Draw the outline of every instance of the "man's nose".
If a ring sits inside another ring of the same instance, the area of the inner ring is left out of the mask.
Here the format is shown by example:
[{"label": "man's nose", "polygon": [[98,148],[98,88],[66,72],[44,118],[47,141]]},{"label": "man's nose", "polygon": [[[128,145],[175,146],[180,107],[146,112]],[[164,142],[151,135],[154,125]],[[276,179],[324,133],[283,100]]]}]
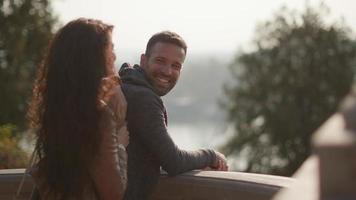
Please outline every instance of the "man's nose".
[{"label": "man's nose", "polygon": [[161,70],[162,73],[167,76],[171,75],[172,71],[171,67],[169,66],[171,65],[164,65]]}]

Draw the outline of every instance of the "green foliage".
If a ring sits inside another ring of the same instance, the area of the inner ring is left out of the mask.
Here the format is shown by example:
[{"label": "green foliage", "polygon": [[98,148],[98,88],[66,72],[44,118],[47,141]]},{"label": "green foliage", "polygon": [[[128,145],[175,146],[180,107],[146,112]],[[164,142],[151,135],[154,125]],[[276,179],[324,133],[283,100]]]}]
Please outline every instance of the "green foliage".
[{"label": "green foliage", "polygon": [[44,51],[52,35],[52,31],[57,19],[53,16],[49,0],[0,0],[0,169],[25,167],[27,160],[27,154],[21,147],[20,143],[23,139],[23,131],[25,128],[25,114],[28,97],[30,95],[36,67],[43,56]]},{"label": "green foliage", "polygon": [[31,92],[32,82],[34,78],[35,69],[39,62],[51,36],[54,23],[56,22],[56,18],[54,17],[48,0],[0,0],[0,90],[1,94],[0,101],[0,125],[8,123],[16,124],[19,128],[23,130],[25,125],[25,120],[26,102]]},{"label": "green foliage", "polygon": [[4,125],[0,126],[0,169],[17,168],[22,168],[26,167],[28,160],[28,154],[21,148],[20,144],[21,138],[21,134],[19,134],[18,130],[15,125],[9,124]]},{"label": "green foliage", "polygon": [[234,125],[235,134],[226,145],[224,150],[229,154],[235,156],[241,160],[247,159],[245,171],[283,175],[291,175],[311,153],[310,142],[311,134],[330,116],[336,111],[339,102],[349,91],[352,85],[355,71],[356,43],[351,37],[351,31],[343,23],[326,24],[324,18],[327,13],[327,8],[322,6],[316,10],[307,6],[303,13],[299,14],[284,8],[271,20],[258,27],[256,37],[253,43],[257,48],[251,52],[239,52],[231,67],[231,71],[236,81],[234,85],[226,86],[225,93],[227,98],[224,107],[228,111],[229,119]]}]

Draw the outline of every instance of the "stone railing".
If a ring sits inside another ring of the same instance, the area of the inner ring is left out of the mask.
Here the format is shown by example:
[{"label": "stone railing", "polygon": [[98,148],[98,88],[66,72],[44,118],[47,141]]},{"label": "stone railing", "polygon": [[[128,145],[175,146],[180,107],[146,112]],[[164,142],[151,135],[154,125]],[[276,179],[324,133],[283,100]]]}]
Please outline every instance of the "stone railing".
[{"label": "stone railing", "polygon": [[[220,199],[229,200],[237,199],[246,200],[269,200],[282,188],[290,186],[293,182],[292,178],[283,177],[268,175],[234,172],[197,171],[193,171],[173,177],[162,174],[157,187],[151,199],[164,200],[185,200],[189,199],[212,200]],[[20,183],[21,178],[23,177],[24,169],[14,169],[10,170],[0,170],[0,200],[12,200]],[[25,179],[20,199],[28,199],[33,188],[33,184],[31,179],[28,175]]]},{"label": "stone railing", "polygon": [[235,172],[198,171],[193,171],[174,177],[168,177],[164,175],[161,176],[158,186],[154,194],[152,199],[163,200],[182,200],[188,199],[211,200],[216,200],[220,199],[225,200],[234,200],[238,199],[245,200],[264,200],[271,199],[281,188],[285,188],[292,184],[293,179],[285,177],[258,174]]}]

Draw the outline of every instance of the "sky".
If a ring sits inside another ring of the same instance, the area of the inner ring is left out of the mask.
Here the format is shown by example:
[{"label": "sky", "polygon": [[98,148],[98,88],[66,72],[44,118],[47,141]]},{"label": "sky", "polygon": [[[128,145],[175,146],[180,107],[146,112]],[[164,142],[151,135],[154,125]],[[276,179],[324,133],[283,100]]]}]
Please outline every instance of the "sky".
[{"label": "sky", "polygon": [[[80,17],[86,17],[100,19],[115,26],[113,39],[115,46],[115,50],[118,54],[119,59],[130,61],[136,61],[139,56],[144,50],[147,42],[151,35],[162,30],[169,30],[174,31],[181,35],[186,41],[188,45],[188,52],[192,54],[202,54],[207,53],[214,54],[225,53],[232,54],[241,48],[248,47],[253,37],[257,23],[263,22],[272,18],[274,13],[280,9],[283,5],[293,9],[302,10],[307,2],[311,5],[317,5],[322,1],[318,0],[311,0],[307,1],[301,0],[191,0],[116,0],[55,0],[53,3],[54,12],[59,16],[60,21],[64,24],[73,19]],[[344,17],[346,23],[356,32],[356,1],[352,0],[323,0],[331,9],[331,18],[336,19]]]}]

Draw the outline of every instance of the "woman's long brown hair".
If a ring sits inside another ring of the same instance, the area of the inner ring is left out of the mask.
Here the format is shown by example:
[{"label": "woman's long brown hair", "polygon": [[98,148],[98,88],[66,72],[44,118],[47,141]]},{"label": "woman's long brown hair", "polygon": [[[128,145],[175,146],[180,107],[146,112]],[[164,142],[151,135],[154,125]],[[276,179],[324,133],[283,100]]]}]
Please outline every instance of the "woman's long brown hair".
[{"label": "woman's long brown hair", "polygon": [[69,23],[59,30],[49,45],[46,57],[39,67],[33,90],[33,94],[28,113],[30,125],[36,132],[37,138],[35,150],[39,158],[38,170],[40,175],[44,180],[49,189],[49,192],[63,199],[74,196],[80,199],[85,187],[90,183],[89,169],[97,152],[101,138],[99,132],[100,111],[98,107],[98,95],[100,91],[102,78],[112,75],[109,69],[113,67],[113,55],[110,49],[112,26],[105,24],[98,20],[80,18]]}]

